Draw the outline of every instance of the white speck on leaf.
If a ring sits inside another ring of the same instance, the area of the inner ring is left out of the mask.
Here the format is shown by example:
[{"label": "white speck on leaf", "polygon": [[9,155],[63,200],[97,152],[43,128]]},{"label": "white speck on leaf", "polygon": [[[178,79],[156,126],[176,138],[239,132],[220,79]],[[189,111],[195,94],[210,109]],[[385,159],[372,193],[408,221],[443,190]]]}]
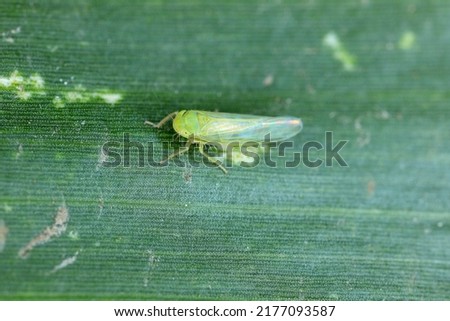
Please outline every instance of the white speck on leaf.
[{"label": "white speck on leaf", "polygon": [[93,97],[97,97],[101,98],[104,102],[108,104],[113,105],[117,103],[122,99],[122,95],[117,93],[93,93]]}]

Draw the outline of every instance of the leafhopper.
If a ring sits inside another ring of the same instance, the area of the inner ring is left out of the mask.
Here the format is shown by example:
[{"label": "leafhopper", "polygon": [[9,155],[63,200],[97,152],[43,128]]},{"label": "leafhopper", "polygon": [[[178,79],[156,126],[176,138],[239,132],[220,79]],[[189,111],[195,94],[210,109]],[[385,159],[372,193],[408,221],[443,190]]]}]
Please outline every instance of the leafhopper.
[{"label": "leafhopper", "polygon": [[[271,141],[275,142],[288,139],[298,134],[302,129],[303,125],[300,118],[287,116],[279,117],[273,117],[249,115],[193,110],[181,110],[170,114],[163,118],[160,122],[156,123],[145,121],[145,124],[149,125],[155,128],[160,128],[166,123],[173,119],[173,128],[180,135],[188,140],[187,144],[161,162],[165,162],[188,151],[191,145],[198,144],[200,153],[210,162],[215,164],[226,174],[227,170],[219,160],[209,155],[205,151],[205,146],[212,144],[226,150],[228,145],[236,142],[241,143],[250,142],[263,143],[266,136],[270,134]],[[233,151],[237,153],[236,159],[242,159],[243,155],[237,151]]]}]

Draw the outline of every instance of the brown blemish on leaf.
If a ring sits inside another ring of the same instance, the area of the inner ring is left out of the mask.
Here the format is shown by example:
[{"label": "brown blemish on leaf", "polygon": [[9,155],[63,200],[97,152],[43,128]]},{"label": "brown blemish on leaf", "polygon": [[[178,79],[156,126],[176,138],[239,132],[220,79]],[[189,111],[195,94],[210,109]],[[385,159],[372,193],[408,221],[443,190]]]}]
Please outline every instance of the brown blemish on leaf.
[{"label": "brown blemish on leaf", "polygon": [[373,196],[375,192],[376,186],[376,182],[373,180],[369,180],[367,184],[367,193],[368,197],[373,197]]},{"label": "brown blemish on leaf", "polygon": [[183,177],[184,179],[186,184],[191,184],[192,180],[192,169],[189,165],[188,167],[185,167],[185,172],[184,170]]},{"label": "brown blemish on leaf", "polygon": [[2,252],[5,246],[7,237],[9,230],[5,224],[3,220],[0,220],[0,253]]},{"label": "brown blemish on leaf", "polygon": [[54,220],[54,224],[45,228],[40,234],[35,237],[26,245],[20,249],[18,254],[21,258],[25,259],[33,248],[39,245],[45,244],[53,238],[58,237],[64,232],[66,231],[68,220],[69,222],[69,214],[68,209],[64,206],[60,206],[57,212]]}]

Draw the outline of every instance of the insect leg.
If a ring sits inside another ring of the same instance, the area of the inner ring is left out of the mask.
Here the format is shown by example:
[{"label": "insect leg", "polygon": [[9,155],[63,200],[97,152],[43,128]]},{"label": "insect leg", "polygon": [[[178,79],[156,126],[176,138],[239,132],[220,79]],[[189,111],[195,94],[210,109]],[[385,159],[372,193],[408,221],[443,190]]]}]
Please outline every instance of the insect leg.
[{"label": "insect leg", "polygon": [[144,124],[149,125],[155,128],[159,128],[161,127],[167,122],[174,119],[178,112],[177,111],[172,113],[171,113],[165,117],[158,123],[156,124],[152,122],[146,120],[144,123]]},{"label": "insect leg", "polygon": [[208,155],[204,150],[204,144],[199,144],[199,150],[202,155],[207,158],[209,162],[216,164],[226,175],[228,171],[226,169],[219,160],[216,159]]},{"label": "insect leg", "polygon": [[170,155],[165,159],[161,161],[160,160],[160,164],[164,163],[171,159],[180,155],[188,151],[190,147],[190,146],[193,142],[194,138],[193,136],[190,136],[188,141],[187,141],[186,145],[182,147],[176,152]]}]

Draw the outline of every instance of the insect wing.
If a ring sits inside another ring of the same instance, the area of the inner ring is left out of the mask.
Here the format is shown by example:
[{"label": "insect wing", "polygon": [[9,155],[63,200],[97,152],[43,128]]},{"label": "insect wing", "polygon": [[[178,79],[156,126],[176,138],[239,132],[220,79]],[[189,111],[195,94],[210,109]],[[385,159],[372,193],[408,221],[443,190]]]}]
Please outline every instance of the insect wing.
[{"label": "insect wing", "polygon": [[198,117],[201,129],[198,135],[200,139],[207,141],[221,142],[234,141],[252,141],[263,142],[267,134],[270,134],[270,140],[275,141],[284,140],[294,136],[302,130],[302,123],[300,119],[292,117],[268,117],[225,113],[207,112],[199,112]]}]

